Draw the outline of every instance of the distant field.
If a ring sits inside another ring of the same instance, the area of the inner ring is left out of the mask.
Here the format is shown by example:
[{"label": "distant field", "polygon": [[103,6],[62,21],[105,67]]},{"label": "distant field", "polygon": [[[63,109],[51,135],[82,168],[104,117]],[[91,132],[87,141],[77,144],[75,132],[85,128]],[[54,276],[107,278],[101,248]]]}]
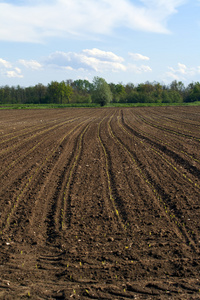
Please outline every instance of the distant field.
[{"label": "distant field", "polygon": [[200,218],[200,107],[170,107],[165,107],[49,109],[37,110],[0,110],[0,268],[0,299],[7,299],[160,299],[198,299],[200,288],[199,274],[200,270],[199,254]]}]

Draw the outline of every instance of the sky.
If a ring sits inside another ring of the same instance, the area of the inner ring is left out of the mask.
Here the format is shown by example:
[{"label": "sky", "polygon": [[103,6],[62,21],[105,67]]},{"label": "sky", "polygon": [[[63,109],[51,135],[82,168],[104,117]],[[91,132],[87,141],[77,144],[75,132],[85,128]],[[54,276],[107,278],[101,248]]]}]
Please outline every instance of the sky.
[{"label": "sky", "polygon": [[137,84],[148,81],[169,85],[173,80],[182,81],[186,86],[192,82],[200,81],[200,0],[6,0],[0,0],[0,86],[33,86],[39,83],[46,85],[52,81],[86,79],[92,82],[93,78],[97,76],[102,77],[108,82],[127,84],[128,83]]}]

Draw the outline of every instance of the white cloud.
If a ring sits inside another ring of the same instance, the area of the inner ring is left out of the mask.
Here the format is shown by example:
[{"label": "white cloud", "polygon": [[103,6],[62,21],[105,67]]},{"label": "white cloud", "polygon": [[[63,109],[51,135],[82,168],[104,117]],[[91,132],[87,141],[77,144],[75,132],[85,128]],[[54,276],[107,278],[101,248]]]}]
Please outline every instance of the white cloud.
[{"label": "white cloud", "polygon": [[118,62],[120,63],[124,61],[124,59],[111,52],[108,52],[104,51],[94,48],[92,49],[87,49],[83,50],[83,53],[89,56],[97,58],[101,60],[105,60],[114,62]]},{"label": "white cloud", "polygon": [[139,66],[132,64],[131,63],[128,67],[129,70],[134,72],[135,73],[139,74],[148,72],[152,72],[152,71],[151,67],[147,66],[148,65],[143,65]]},{"label": "white cloud", "polygon": [[140,58],[137,64],[131,64],[129,59],[126,60],[122,57],[110,51],[105,51],[95,48],[91,49],[85,49],[79,52],[65,52],[57,51],[51,54],[47,57],[42,59],[40,62],[32,59],[31,60],[21,59],[11,63],[1,58],[0,61],[0,73],[3,77],[12,78],[24,78],[23,72],[25,74],[29,74],[29,77],[33,76],[33,71],[37,71],[38,76],[42,76],[42,72],[48,72],[48,74],[60,73],[63,74],[63,72],[69,73],[72,75],[78,73],[83,76],[87,75],[94,76],[101,73],[105,76],[107,74],[111,75],[113,73],[120,73],[143,74],[152,71],[151,67],[147,65],[141,64],[141,61],[147,60],[147,57],[137,54],[137,59]]},{"label": "white cloud", "polygon": [[22,76],[21,71],[20,69],[16,67],[15,69],[14,67],[14,70],[7,71],[3,74],[7,77],[10,78],[23,78],[23,74]]},{"label": "white cloud", "polygon": [[1,58],[0,59],[0,66],[3,66],[5,68],[11,68],[12,66],[13,65],[9,62]]},{"label": "white cloud", "polygon": [[[21,73],[21,69],[17,67],[16,66],[13,70],[13,65],[9,62],[1,58],[0,59],[0,73],[4,76],[10,78],[14,78],[19,77],[17,78],[21,78],[24,76]],[[8,70],[9,69],[11,70]]]},{"label": "white cloud", "polygon": [[141,54],[137,53],[129,53],[129,55],[132,59],[136,61],[143,60],[149,60],[150,58]]},{"label": "white cloud", "polygon": [[88,35],[94,37],[99,34],[111,34],[116,28],[125,27],[134,30],[138,30],[161,33],[167,33],[166,23],[170,15],[174,14],[179,6],[186,2],[183,0],[142,0],[140,5],[128,0],[75,0],[66,0],[40,1],[30,0],[17,5],[0,1],[0,40],[30,42],[42,42],[45,38],[52,37],[66,37],[70,35],[77,37]]},{"label": "white cloud", "polygon": [[76,70],[89,70],[99,72],[110,71],[114,72],[121,71],[126,71],[126,66],[121,63],[124,59],[118,56],[111,52],[106,52],[95,48],[90,50],[86,49],[79,53],[71,52],[66,52],[68,53],[58,51],[50,55],[47,59],[45,63],[48,65],[53,65],[58,67],[71,69]]},{"label": "white cloud", "polygon": [[178,62],[177,67],[178,68],[168,67],[169,71],[164,75],[168,78],[171,78],[177,80],[188,80],[186,79],[196,75],[200,74],[200,66],[194,67],[188,67],[185,65],[181,63],[179,63]]},{"label": "white cloud", "polygon": [[182,74],[187,74],[188,70],[188,67],[187,69],[186,65],[179,63],[178,64],[178,71]]},{"label": "white cloud", "polygon": [[40,70],[42,67],[42,65],[38,62],[34,60],[29,60],[29,61],[22,59],[20,59],[19,62],[21,64],[27,68],[29,68],[33,70]]},{"label": "white cloud", "polygon": [[[146,65],[140,65],[130,64],[125,62],[124,58],[117,55],[112,52],[108,52],[104,51],[95,48],[93,49],[87,49],[83,50],[79,53],[73,52],[60,52],[58,51],[53,53],[48,57],[44,63],[46,66],[68,70],[90,71],[103,73],[104,72],[124,72],[129,71],[138,74],[150,72],[152,71],[151,67]],[[143,59],[144,61],[144,56]]]}]

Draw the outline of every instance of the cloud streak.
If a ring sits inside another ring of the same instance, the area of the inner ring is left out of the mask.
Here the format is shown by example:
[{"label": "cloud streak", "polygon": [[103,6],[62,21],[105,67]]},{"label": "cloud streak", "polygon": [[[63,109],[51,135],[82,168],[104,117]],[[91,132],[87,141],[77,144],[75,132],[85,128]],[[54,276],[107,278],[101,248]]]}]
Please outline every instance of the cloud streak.
[{"label": "cloud streak", "polygon": [[15,69],[14,67],[14,70],[7,71],[3,74],[7,77],[10,78],[23,78],[23,75],[21,73],[21,69],[20,69],[16,67]]},{"label": "cloud streak", "polygon": [[65,52],[57,51],[52,53],[41,61],[20,59],[15,62],[11,63],[7,61],[0,57],[0,70],[1,74],[5,77],[12,78],[23,78],[23,73],[32,72],[38,72],[38,74],[49,70],[50,72],[57,71],[68,72],[66,73],[77,71],[81,73],[86,73],[91,72],[94,76],[99,73],[103,74],[110,73],[130,72],[133,74],[140,74],[150,72],[152,71],[151,67],[147,65],[141,64],[141,61],[147,60],[147,57],[140,54],[136,55],[137,64],[131,64],[129,59],[126,62],[124,58],[110,51],[105,51],[95,48],[91,49],[84,49],[80,52]]},{"label": "cloud streak", "polygon": [[188,67],[185,65],[181,63],[179,63],[178,62],[177,67],[178,68],[168,67],[169,71],[167,72],[166,73],[166,77],[175,80],[182,80],[184,81],[193,76],[200,74],[200,66],[192,67]]},{"label": "cloud streak", "polygon": [[142,61],[146,60],[146,61],[150,60],[150,58],[141,54],[137,53],[130,53],[129,51],[129,55],[133,60],[138,61],[142,60]]},{"label": "cloud streak", "polygon": [[59,52],[59,51],[52,53],[45,61],[45,65],[63,68],[71,68],[71,70],[86,70],[98,72],[112,71],[113,72],[122,71],[126,71],[126,66],[122,63],[124,59],[111,52],[103,51],[95,48],[93,49],[86,49],[79,53],[73,52]]},{"label": "cloud streak", "polygon": [[[107,52],[94,48],[92,49],[83,49],[80,53],[72,52],[60,52],[58,51],[53,53],[45,60],[44,64],[52,67],[66,69],[70,70],[93,71],[102,73],[105,72],[123,72],[130,71],[134,73],[139,74],[153,71],[149,66],[143,65],[135,65],[128,63],[126,63],[124,58],[117,55],[112,52]],[[140,54],[136,55],[137,60],[148,60],[149,58]]]},{"label": "cloud streak", "polygon": [[22,59],[21,58],[18,62],[22,65],[26,67],[27,68],[34,70],[40,70],[42,67],[42,65],[38,62],[34,60],[29,60],[29,61]]},{"label": "cloud streak", "polygon": [[13,64],[10,62],[1,58],[0,59],[0,74],[4,76],[4,77],[11,78],[23,78],[22,72],[20,68],[16,67],[13,67]]},{"label": "cloud streak", "polygon": [[167,1],[161,0],[143,0],[140,5],[128,0],[75,0],[34,1],[30,0],[26,2],[22,2],[20,6],[7,3],[4,1],[0,3],[0,40],[8,41],[29,42],[33,42],[37,43],[42,42],[47,38],[54,37],[66,38],[70,36],[78,37],[86,35],[93,38],[97,35],[107,35],[112,33],[115,29],[124,27],[135,30],[159,33],[169,33],[166,27],[166,23],[170,15],[176,13],[178,7],[186,1],[182,0],[171,0]]},{"label": "cloud streak", "polygon": [[13,65],[9,62],[1,58],[0,59],[0,67],[9,68],[13,67],[11,66]]},{"label": "cloud streak", "polygon": [[144,65],[139,66],[131,64],[128,66],[128,68],[129,70],[137,74],[147,73],[148,72],[152,72],[152,70],[150,66]]}]

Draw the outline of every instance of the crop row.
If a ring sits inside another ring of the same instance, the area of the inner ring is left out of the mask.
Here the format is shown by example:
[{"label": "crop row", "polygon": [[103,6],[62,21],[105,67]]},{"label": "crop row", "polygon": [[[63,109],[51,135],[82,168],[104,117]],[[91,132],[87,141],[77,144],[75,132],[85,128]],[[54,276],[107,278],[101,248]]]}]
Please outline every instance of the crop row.
[{"label": "crop row", "polygon": [[85,133],[90,125],[91,124],[87,124],[87,125],[82,132],[79,138],[78,143],[78,147],[77,152],[71,165],[69,172],[68,178],[64,192],[63,201],[63,207],[61,215],[62,230],[63,230],[70,226],[71,222],[71,206],[70,193],[69,188],[70,190],[70,185],[72,182],[73,174],[77,166],[78,161],[80,157],[82,149],[82,145],[83,137]]},{"label": "crop row", "polygon": [[168,132],[175,135],[180,136],[186,137],[190,139],[194,140],[198,142],[200,142],[200,138],[195,137],[189,134],[184,134],[184,133],[173,130],[163,127],[159,125],[157,125],[153,123],[148,121],[143,117],[139,116],[140,119],[145,123],[153,127],[160,129],[160,130]]},{"label": "crop row", "polygon": [[[188,112],[186,113],[182,112],[182,114],[180,114],[180,109],[179,107],[179,112],[175,114],[174,115],[173,110],[167,113],[167,115],[166,116],[163,110],[162,113],[163,114],[157,112],[156,114],[155,109],[152,113],[151,111],[151,116],[152,117],[148,116],[148,119],[155,121],[155,119],[159,120],[159,122],[163,123],[164,120],[166,120],[167,124],[162,124],[177,129],[177,123],[179,127],[180,125],[180,131],[181,131],[185,130],[181,127],[186,127],[185,129],[186,131],[191,133],[191,129],[190,131],[189,128],[194,129],[194,128],[198,129],[200,127],[199,123],[197,119],[193,120],[189,119],[188,116],[189,118]],[[194,114],[191,115],[194,116]],[[169,115],[170,113],[170,117]],[[170,122],[170,126],[169,124]]]},{"label": "crop row", "polygon": [[[35,186],[36,194],[34,198],[36,203],[31,211],[31,216],[30,221],[34,229],[38,234],[38,223],[40,228],[39,233],[42,229],[44,235],[48,239],[52,239],[55,235],[59,237],[62,229],[62,223],[64,227],[63,216],[64,209],[63,211],[65,192],[66,186],[69,179],[69,173],[72,167],[73,162],[77,152],[78,146],[78,141],[83,129],[89,120],[85,120],[80,122],[68,133],[63,142],[59,147],[59,152],[57,152],[50,162],[49,166],[41,180],[38,180]],[[70,182],[70,188],[72,183]],[[66,218],[68,215],[67,211]]]},{"label": "crop row", "polygon": [[27,191],[32,182],[33,182],[34,178],[36,178],[37,174],[40,174],[45,165],[51,160],[60,146],[63,142],[75,129],[81,125],[79,122],[78,124],[69,131],[60,139],[58,143],[55,147],[53,151],[45,157],[41,163],[33,172],[27,179],[27,181],[24,185],[24,187],[22,187],[20,192],[16,198],[13,202],[12,207],[9,212],[6,219],[6,222],[3,229],[8,229],[10,224],[11,219],[17,208],[20,200],[24,195]]},{"label": "crop row", "polygon": [[4,154],[10,151],[13,150],[18,147],[25,143],[30,142],[28,141],[32,140],[41,135],[46,134],[46,133],[51,131],[59,127],[66,125],[68,123],[72,122],[78,118],[74,118],[76,119],[68,120],[67,121],[60,123],[62,124],[57,124],[53,126],[50,128],[45,129],[36,133],[35,134],[30,136],[26,138],[22,141],[4,149],[0,152],[0,155],[6,155]]},{"label": "crop row", "polygon": [[[185,151],[181,150],[173,144],[172,143],[168,143],[166,140],[162,139],[162,140],[159,138],[142,130],[135,126],[134,125],[134,129],[127,120],[125,116],[123,115],[122,119],[124,126],[125,126],[134,133],[134,136],[136,136],[142,139],[147,141],[150,145],[152,145],[163,152],[168,156],[169,156],[174,159],[177,163],[183,167],[189,172],[193,175],[198,177],[199,172],[198,170],[193,164],[194,161],[200,164],[200,160],[196,158],[190,154]],[[183,154],[189,158],[191,162],[188,161],[182,158],[177,152]],[[167,147],[163,146],[166,145]],[[173,151],[169,150],[172,149]]]},{"label": "crop row", "polygon": [[[106,150],[106,148],[101,137],[100,130],[102,122],[104,121],[106,117],[104,117],[101,121],[98,126],[98,136],[99,142],[103,150],[104,155],[105,159],[105,163],[107,179],[109,194],[110,201],[112,209],[112,210],[117,218],[119,223],[121,227],[121,228],[125,229],[125,226],[121,217],[119,213],[119,211],[116,206],[116,200],[113,194],[112,187],[111,178],[109,170],[109,159],[108,154]],[[113,117],[111,116],[109,120]]]},{"label": "crop row", "polygon": [[[158,150],[159,148],[165,150],[164,153],[167,154],[169,153],[169,156],[171,153],[171,156],[176,158],[176,161],[180,161],[181,159],[178,160],[178,155],[169,151],[167,152],[161,145],[163,144],[168,146],[171,148],[177,150],[175,151],[179,151],[179,149],[178,149],[172,145],[158,138],[152,136],[137,128],[137,132],[139,132],[138,136],[135,135],[137,134],[136,132],[132,127],[129,123],[129,130],[130,129],[135,133],[133,138],[143,143],[147,143],[148,145],[150,142],[151,147],[148,147],[148,150],[152,150],[153,151],[164,161],[177,173],[181,176],[186,180],[195,186],[195,187],[200,188],[199,184],[193,180],[188,177],[185,173],[179,171],[176,166],[175,163],[169,161],[169,159],[165,158],[162,153]],[[186,151],[180,151],[184,154],[197,162],[199,162],[200,164],[200,161],[194,158],[190,155],[185,152]],[[154,139],[155,140],[159,143],[159,144],[152,142],[152,140],[145,139],[144,136],[144,135]],[[122,125],[123,124],[119,123],[119,118],[118,120],[119,126],[124,130],[130,135],[133,137]],[[128,124],[128,123],[125,116],[124,118],[125,124]],[[152,144],[158,148],[152,147]],[[141,138],[140,136],[141,133]]]},{"label": "crop row", "polygon": [[[130,150],[125,146],[123,142],[115,136],[110,126],[109,126],[111,134],[111,135],[115,140],[117,144],[119,144],[130,157],[133,163],[137,165],[137,168],[145,182],[149,186],[156,197],[162,205],[165,212],[178,229],[179,229],[186,240],[195,249],[195,245],[193,241],[193,238],[191,239],[186,229],[185,228],[185,224],[181,222],[177,216],[175,216],[175,213],[170,211],[170,207],[169,206],[163,198],[164,195],[166,199],[166,195],[160,194],[160,190],[157,187],[157,186],[152,183],[152,179],[149,176],[147,177],[140,167],[137,161],[133,156]],[[118,119],[118,123],[125,133],[130,136],[130,137],[135,139],[135,136],[134,136],[127,131],[119,122],[119,116]],[[144,141],[140,141],[141,144]],[[149,180],[148,177],[150,178]]]}]

